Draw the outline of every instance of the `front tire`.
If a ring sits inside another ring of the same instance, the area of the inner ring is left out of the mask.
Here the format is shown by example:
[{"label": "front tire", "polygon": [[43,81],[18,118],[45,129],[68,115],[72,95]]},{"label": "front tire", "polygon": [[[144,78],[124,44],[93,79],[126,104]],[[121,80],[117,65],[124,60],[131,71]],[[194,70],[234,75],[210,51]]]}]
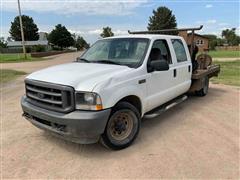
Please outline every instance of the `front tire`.
[{"label": "front tire", "polygon": [[113,109],[107,124],[104,132],[101,136],[101,143],[105,146],[109,148],[114,150],[118,150],[123,149],[131,145],[137,136],[140,128],[140,114],[138,110],[131,104],[127,102],[119,102]]}]

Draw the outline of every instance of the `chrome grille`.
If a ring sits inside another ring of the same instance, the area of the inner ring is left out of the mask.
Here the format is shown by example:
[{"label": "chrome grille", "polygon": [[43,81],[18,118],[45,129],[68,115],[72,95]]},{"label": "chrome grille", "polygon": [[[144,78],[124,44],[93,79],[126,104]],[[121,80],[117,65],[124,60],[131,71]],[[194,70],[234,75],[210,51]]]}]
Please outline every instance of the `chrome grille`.
[{"label": "chrome grille", "polygon": [[45,109],[53,110],[59,112],[68,112],[73,110],[74,108],[74,91],[72,87],[65,86],[54,84],[42,82],[40,81],[26,80],[25,83],[26,92],[27,100],[28,102]]}]

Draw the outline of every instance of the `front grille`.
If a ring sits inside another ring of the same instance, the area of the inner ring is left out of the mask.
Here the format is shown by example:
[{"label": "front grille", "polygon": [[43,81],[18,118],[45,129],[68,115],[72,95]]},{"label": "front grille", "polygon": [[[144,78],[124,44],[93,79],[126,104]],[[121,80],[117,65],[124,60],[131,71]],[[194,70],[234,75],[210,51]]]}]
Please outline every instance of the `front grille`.
[{"label": "front grille", "polygon": [[74,91],[72,87],[65,86],[54,84],[37,81],[30,80],[26,80],[25,83],[26,92],[27,100],[30,103],[45,109],[47,109],[59,112],[69,112],[73,110],[74,108]]}]

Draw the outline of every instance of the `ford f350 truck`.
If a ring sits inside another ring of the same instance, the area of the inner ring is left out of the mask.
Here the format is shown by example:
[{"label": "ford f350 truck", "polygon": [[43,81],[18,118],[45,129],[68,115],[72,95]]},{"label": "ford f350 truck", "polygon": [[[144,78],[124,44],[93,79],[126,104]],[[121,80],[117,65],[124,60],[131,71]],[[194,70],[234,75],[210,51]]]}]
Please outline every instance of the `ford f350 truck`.
[{"label": "ford f350 truck", "polygon": [[216,65],[209,65],[205,68],[193,70],[192,61],[187,44],[182,37],[177,36],[136,33],[124,36],[107,38],[99,40],[80,57],[74,62],[50,67],[33,73],[26,77],[25,82],[26,94],[22,97],[21,102],[24,117],[29,120],[32,124],[42,129],[49,131],[58,136],[74,142],[84,144],[95,143],[99,141],[108,147],[115,150],[124,148],[129,146],[138,135],[143,117],[149,118],[154,117],[173,106],[186,99],[186,93],[193,92],[200,96],[207,95],[209,83],[209,78],[218,74],[221,68]]}]

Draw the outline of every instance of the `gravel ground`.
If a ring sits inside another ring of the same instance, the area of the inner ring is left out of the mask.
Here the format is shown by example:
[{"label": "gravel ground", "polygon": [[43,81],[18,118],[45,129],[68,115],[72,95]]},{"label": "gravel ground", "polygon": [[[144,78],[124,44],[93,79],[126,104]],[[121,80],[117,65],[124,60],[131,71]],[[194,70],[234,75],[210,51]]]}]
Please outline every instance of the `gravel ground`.
[{"label": "gravel ground", "polygon": [[12,69],[22,71],[24,71],[28,73],[51,66],[58,64],[61,64],[71,62],[75,60],[76,60],[76,58],[80,56],[82,52],[76,52],[74,53],[68,53],[51,56],[47,57],[47,60],[44,60],[32,62],[28,62],[12,63],[0,63],[1,70],[2,69]]},{"label": "gravel ground", "polygon": [[[208,95],[202,98],[196,97],[191,97],[186,101],[171,109],[167,112],[156,118],[150,119],[143,119],[142,127],[139,135],[134,144],[128,148],[120,151],[110,151],[98,144],[88,145],[79,145],[56,138],[45,132],[33,126],[21,116],[20,98],[24,93],[23,77],[4,85],[1,89],[1,138],[2,136],[1,157],[2,166],[0,174],[3,179],[12,178],[22,179],[31,178],[52,178],[56,179],[63,178],[141,178],[205,178],[210,179],[221,178],[226,178],[239,179],[239,89],[235,87],[211,84]],[[75,54],[66,54],[54,57],[52,60],[15,65],[11,63],[11,68],[30,72],[55,64],[71,61],[77,55]]]}]

